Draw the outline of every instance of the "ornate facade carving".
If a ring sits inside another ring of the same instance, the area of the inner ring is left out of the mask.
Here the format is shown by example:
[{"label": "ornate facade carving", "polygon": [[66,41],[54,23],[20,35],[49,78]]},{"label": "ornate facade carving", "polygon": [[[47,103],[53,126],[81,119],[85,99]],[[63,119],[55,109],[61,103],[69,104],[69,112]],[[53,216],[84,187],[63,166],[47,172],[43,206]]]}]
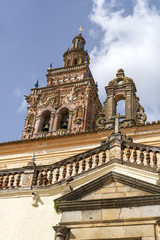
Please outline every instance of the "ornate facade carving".
[{"label": "ornate facade carving", "polygon": [[64,67],[56,69],[49,67],[47,75],[47,86],[42,88],[37,88],[31,89],[31,94],[25,97],[29,105],[28,108],[28,112],[24,129],[22,139],[26,139],[56,135],[61,135],[69,133],[83,132],[87,130],[92,130],[96,128],[96,123],[95,125],[96,118],[102,107],[98,97],[98,90],[90,71],[89,66],[89,58],[88,54],[84,49],[85,41],[81,34],[80,34],[74,38],[72,42],[73,43],[72,48],[64,53]]}]

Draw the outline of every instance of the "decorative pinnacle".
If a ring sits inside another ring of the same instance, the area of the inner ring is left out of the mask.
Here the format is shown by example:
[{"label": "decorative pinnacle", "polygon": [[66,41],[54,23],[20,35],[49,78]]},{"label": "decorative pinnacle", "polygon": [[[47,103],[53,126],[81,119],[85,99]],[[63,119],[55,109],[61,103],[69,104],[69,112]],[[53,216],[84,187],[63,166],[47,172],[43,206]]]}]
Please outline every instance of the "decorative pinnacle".
[{"label": "decorative pinnacle", "polygon": [[79,31],[78,29],[79,33],[80,35],[81,33],[83,30],[83,29],[80,25]]},{"label": "decorative pinnacle", "polygon": [[34,162],[35,160],[35,153],[32,154],[31,162]]}]

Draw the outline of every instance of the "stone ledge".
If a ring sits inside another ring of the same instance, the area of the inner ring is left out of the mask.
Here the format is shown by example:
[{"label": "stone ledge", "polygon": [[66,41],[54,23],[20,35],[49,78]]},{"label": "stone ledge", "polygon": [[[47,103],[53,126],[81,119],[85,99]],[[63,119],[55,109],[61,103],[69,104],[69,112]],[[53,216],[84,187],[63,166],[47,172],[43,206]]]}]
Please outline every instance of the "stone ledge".
[{"label": "stone ledge", "polygon": [[160,194],[158,195],[153,195],[130,197],[117,198],[92,200],[75,201],[61,202],[57,202],[58,209],[61,211],[66,211],[85,210],[91,210],[117,208],[123,208],[139,206],[143,206],[160,205]]}]

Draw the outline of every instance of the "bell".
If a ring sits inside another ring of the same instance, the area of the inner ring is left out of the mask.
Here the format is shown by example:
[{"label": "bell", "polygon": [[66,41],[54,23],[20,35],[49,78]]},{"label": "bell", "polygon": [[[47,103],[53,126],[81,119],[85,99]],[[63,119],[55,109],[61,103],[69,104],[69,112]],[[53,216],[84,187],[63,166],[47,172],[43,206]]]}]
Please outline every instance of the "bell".
[{"label": "bell", "polygon": [[62,128],[67,129],[68,123],[66,120],[62,123]]},{"label": "bell", "polygon": [[49,124],[47,124],[43,127],[42,131],[49,131]]}]

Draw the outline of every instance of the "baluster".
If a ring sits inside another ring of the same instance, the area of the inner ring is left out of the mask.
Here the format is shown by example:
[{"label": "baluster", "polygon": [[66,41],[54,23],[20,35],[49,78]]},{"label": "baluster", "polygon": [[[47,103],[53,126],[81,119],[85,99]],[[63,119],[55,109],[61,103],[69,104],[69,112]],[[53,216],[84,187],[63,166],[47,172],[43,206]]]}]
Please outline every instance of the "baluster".
[{"label": "baluster", "polygon": [[75,174],[78,174],[79,168],[79,161],[77,161],[75,167]]},{"label": "baluster", "polygon": [[157,157],[156,152],[153,152],[153,167],[157,167]]},{"label": "baluster", "polygon": [[4,188],[7,188],[8,186],[9,179],[9,175],[7,175],[4,180],[3,185]]},{"label": "baluster", "polygon": [[88,162],[89,169],[93,168],[92,167],[92,156],[90,156]]},{"label": "baluster", "polygon": [[97,167],[99,162],[99,154],[97,153],[95,157],[95,167]]},{"label": "baluster", "polygon": [[127,161],[129,161],[131,153],[131,152],[129,148],[127,148],[126,157],[127,157]]},{"label": "baluster", "polygon": [[0,176],[0,188],[4,187],[2,186],[3,184],[3,176]]},{"label": "baluster", "polygon": [[72,162],[69,166],[69,176],[73,175],[72,174],[73,168],[73,164]]},{"label": "baluster", "polygon": [[84,158],[82,161],[82,171],[85,171],[86,164],[86,160]]},{"label": "baluster", "polygon": [[63,166],[62,179],[65,179],[67,171],[66,170],[66,165]]},{"label": "baluster", "polygon": [[47,177],[47,171],[44,171],[43,178],[43,185],[47,185],[48,180]]},{"label": "baluster", "polygon": [[144,165],[144,155],[143,150],[140,150],[140,161],[141,163],[139,164]]},{"label": "baluster", "polygon": [[16,187],[19,187],[21,176],[20,172],[17,176],[16,181]]},{"label": "baluster", "polygon": [[150,164],[150,154],[147,150],[146,155],[146,161],[148,167]]},{"label": "baluster", "polygon": [[52,170],[49,171],[48,183],[51,184],[52,184],[52,180],[53,174]]},{"label": "baluster", "polygon": [[37,177],[38,182],[37,180],[37,185],[40,186],[42,185],[43,177],[42,171],[39,171],[38,178]]},{"label": "baluster", "polygon": [[137,152],[135,148],[133,151],[133,157],[134,163],[137,163]]},{"label": "baluster", "polygon": [[14,174],[11,175],[10,183],[10,187],[13,188],[14,180]]},{"label": "baluster", "polygon": [[56,171],[55,181],[57,182],[59,178],[60,174],[60,171],[58,167]]},{"label": "baluster", "polygon": [[102,155],[102,164],[104,164],[106,160],[106,152],[104,151]]}]

